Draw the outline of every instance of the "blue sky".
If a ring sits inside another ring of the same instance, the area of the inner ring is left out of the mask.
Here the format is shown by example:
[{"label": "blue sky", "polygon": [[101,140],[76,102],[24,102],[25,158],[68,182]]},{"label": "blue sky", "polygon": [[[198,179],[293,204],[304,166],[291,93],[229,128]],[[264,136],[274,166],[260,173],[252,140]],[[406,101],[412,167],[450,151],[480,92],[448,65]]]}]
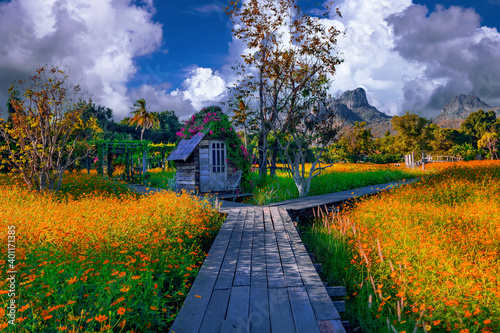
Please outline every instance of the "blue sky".
[{"label": "blue sky", "polygon": [[[230,22],[223,10],[226,0],[192,1],[172,0],[19,0],[0,1],[0,101],[6,99],[8,86],[14,81],[32,74],[35,68],[44,64],[63,64],[71,69],[71,78],[85,87],[95,102],[112,108],[117,120],[128,115],[134,99],[145,98],[152,111],[173,110],[182,118],[208,105],[218,104],[227,98],[227,87],[237,79],[231,67],[246,47],[239,41],[233,40]],[[499,32],[500,0],[471,1],[467,0],[338,0],[343,19],[330,15],[328,22],[347,32],[339,39],[338,50],[345,61],[339,66],[330,91],[334,95],[360,87],[366,88],[370,103],[389,115],[400,114],[408,110],[428,116],[435,116],[449,99],[459,94],[475,94],[491,105],[500,105],[500,36]]]}]

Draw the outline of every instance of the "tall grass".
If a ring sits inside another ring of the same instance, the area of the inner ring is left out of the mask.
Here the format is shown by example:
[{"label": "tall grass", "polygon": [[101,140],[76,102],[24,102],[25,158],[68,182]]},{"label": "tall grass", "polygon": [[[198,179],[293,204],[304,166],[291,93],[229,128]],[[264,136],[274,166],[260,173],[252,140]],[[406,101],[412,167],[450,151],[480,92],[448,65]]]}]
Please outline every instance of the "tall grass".
[{"label": "tall grass", "polygon": [[20,332],[90,332],[99,331],[134,332],[156,332],[168,330],[172,323],[222,221],[222,217],[207,203],[189,195],[164,192],[141,197],[128,192],[125,187],[96,176],[73,174],[67,176],[61,193],[57,196],[30,192],[24,187],[4,179],[0,189],[0,316],[0,328],[10,332],[15,328],[8,325],[5,310],[11,299],[8,295],[10,285],[6,279],[7,262],[7,226],[15,226],[16,263],[12,270],[16,270],[16,330]]},{"label": "tall grass", "polygon": [[496,161],[479,161],[449,165],[442,164],[431,166],[438,172],[416,183],[363,200],[347,210],[343,216],[329,217],[311,229],[307,240],[323,262],[327,277],[332,284],[342,284],[347,286],[349,295],[347,317],[363,332],[413,332],[417,331],[486,332],[500,332],[500,162]]}]

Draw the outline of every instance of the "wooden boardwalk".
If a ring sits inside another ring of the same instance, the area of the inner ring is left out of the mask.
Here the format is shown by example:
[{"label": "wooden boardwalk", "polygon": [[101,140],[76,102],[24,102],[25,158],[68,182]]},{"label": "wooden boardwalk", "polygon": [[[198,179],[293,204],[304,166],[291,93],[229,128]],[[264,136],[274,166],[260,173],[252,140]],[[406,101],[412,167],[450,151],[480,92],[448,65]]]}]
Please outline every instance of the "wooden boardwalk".
[{"label": "wooden boardwalk", "polygon": [[269,207],[279,207],[287,210],[298,211],[305,209],[315,208],[316,207],[325,205],[342,203],[353,198],[360,197],[371,194],[373,194],[405,184],[407,184],[415,181],[418,179],[411,179],[409,180],[392,182],[390,183],[375,185],[349,190],[338,192],[322,195],[299,198],[273,203],[266,206]]},{"label": "wooden boardwalk", "polygon": [[290,217],[284,208],[272,207],[232,208],[231,209],[212,246],[171,329],[171,332],[285,332],[345,332],[340,317],[310,259]]}]

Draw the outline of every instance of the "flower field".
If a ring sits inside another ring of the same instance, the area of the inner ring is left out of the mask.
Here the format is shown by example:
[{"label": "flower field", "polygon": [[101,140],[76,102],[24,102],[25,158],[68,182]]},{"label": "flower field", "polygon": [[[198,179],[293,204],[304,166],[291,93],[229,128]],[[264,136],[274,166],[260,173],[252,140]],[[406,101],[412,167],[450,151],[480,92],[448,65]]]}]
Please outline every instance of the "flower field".
[{"label": "flower field", "polygon": [[[5,312],[11,299],[9,295],[10,282],[6,280],[6,270],[17,270],[15,297],[17,307],[15,332],[92,332],[96,331],[131,332],[156,332],[166,330],[171,325],[223,219],[209,204],[186,194],[178,195],[168,192],[141,197],[132,194],[122,185],[116,185],[94,175],[69,174],[64,177],[63,192],[55,196],[28,192],[22,185],[7,185],[5,178],[0,180],[0,234],[1,244],[0,271],[0,330],[13,331]],[[8,226],[15,226],[15,269],[8,268],[7,247]]]},{"label": "flower field", "polygon": [[378,196],[362,200],[346,210],[345,214],[334,218],[329,216],[311,230],[308,240],[320,258],[332,285],[347,284],[349,297],[347,313],[350,320],[364,332],[466,332],[500,332],[500,161],[477,161],[452,164],[435,164],[431,166],[436,172],[409,186],[383,193]]}]

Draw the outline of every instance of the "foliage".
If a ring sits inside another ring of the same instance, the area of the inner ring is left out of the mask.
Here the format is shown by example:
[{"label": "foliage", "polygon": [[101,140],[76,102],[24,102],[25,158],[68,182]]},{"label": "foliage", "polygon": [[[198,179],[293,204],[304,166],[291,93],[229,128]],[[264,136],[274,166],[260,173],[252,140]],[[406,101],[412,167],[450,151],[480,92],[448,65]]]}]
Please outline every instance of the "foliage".
[{"label": "foliage", "polygon": [[[8,158],[5,162],[9,164],[12,171],[21,176],[30,188],[39,191],[58,191],[60,186],[64,171],[85,154],[76,154],[80,151],[86,151],[90,149],[84,140],[93,134],[92,132],[99,129],[94,118],[90,117],[85,120],[81,117],[90,102],[77,97],[80,91],[80,86],[72,86],[68,84],[68,76],[58,67],[46,68],[42,67],[36,70],[36,74],[30,78],[29,85],[22,81],[18,83],[19,87],[24,87],[23,99],[11,99],[11,103],[14,110],[10,115],[10,121],[0,123],[0,132],[5,140],[2,150],[8,154]],[[19,88],[14,85],[10,88],[10,92]]]},{"label": "foliage", "polygon": [[465,144],[453,146],[450,151],[453,155],[462,157],[465,161],[469,161],[474,160],[476,155],[480,153],[479,149],[474,148],[471,143],[465,143]]},{"label": "foliage", "polygon": [[113,111],[109,108],[99,105],[92,103],[88,103],[82,114],[82,119],[85,121],[90,120],[92,117],[96,120],[99,127],[103,132],[108,132],[112,128],[113,120]]},{"label": "foliage", "polygon": [[[18,305],[16,326],[30,332],[57,332],[61,331],[88,332],[104,331],[141,332],[155,332],[168,331],[222,222],[221,215],[206,202],[189,195],[166,192],[139,197],[131,194],[124,194],[117,198],[113,191],[102,191],[100,183],[105,182],[113,189],[112,183],[94,175],[72,174],[65,178],[60,195],[67,194],[66,200],[60,200],[51,194],[41,195],[16,185],[0,185],[0,227],[5,231],[9,225],[14,225],[16,232],[16,261],[17,281],[16,292],[22,296],[15,299]],[[4,310],[9,302],[6,260],[0,260],[0,330],[7,326]],[[1,232],[0,239],[7,244],[7,232]],[[7,258],[7,247],[1,247],[2,258]],[[114,191],[121,191],[115,185]]]},{"label": "foliage", "polygon": [[249,177],[250,167],[250,156],[241,139],[236,133],[227,115],[223,113],[219,106],[210,106],[201,110],[185,121],[184,125],[178,133],[177,131],[177,136],[181,138],[189,139],[198,132],[202,132],[206,134],[208,138],[217,138],[225,141],[227,149],[227,159],[236,165],[237,169],[243,171],[241,181],[241,187],[244,189],[250,189]]},{"label": "foliage", "polygon": [[145,129],[149,129],[155,126],[158,126],[159,122],[158,118],[155,114],[148,111],[146,105],[146,101],[142,98],[136,101],[133,106],[132,111],[133,117],[129,120],[129,124],[133,125],[133,124],[137,125],[136,130],[139,126],[142,127],[140,139],[142,142]]},{"label": "foliage", "polygon": [[349,161],[349,157],[347,152],[346,149],[339,144],[335,143],[328,146],[322,156],[323,160],[324,161],[328,163],[348,162]]},{"label": "foliage", "polygon": [[352,162],[356,162],[363,156],[369,154],[372,148],[373,137],[371,133],[371,129],[366,127],[366,122],[355,122],[354,126],[347,126],[342,129],[339,141],[338,142],[344,149],[346,151]]},{"label": "foliage", "polygon": [[[320,17],[310,15],[312,11],[305,13],[294,0],[272,1],[264,1],[252,0],[247,2],[231,1],[225,10],[234,25],[233,35],[244,42],[251,52],[242,54],[242,61],[234,68],[242,78],[232,89],[235,100],[255,100],[259,105],[245,114],[250,119],[258,133],[259,173],[261,177],[267,175],[267,166],[268,136],[281,116],[285,117],[291,114],[295,116],[302,114],[303,108],[295,104],[303,96],[310,95],[314,97],[314,88],[325,82],[328,77],[335,75],[335,67],[342,62],[335,55],[336,38],[341,33],[332,26],[325,26]],[[331,9],[332,2],[328,1],[325,5],[327,12]],[[283,116],[283,112],[289,113]],[[282,133],[287,135],[292,133]]]},{"label": "foliage", "polygon": [[477,141],[487,132],[491,131],[491,127],[495,124],[496,120],[495,112],[491,110],[485,113],[483,110],[478,110],[478,111],[471,113],[464,121],[461,125],[461,130],[472,138],[474,146],[477,146]]},{"label": "foliage", "polygon": [[467,143],[470,139],[470,137],[462,132],[455,129],[441,128],[436,126],[436,127],[433,131],[433,137],[430,142],[430,146],[434,153],[443,154],[447,154],[453,146],[457,145],[461,145]]},{"label": "foliage", "polygon": [[497,159],[498,157],[496,151],[497,153],[498,147],[499,137],[498,133],[492,132],[485,132],[481,138],[478,142],[478,148],[484,148],[489,150],[490,158],[493,159]]},{"label": "foliage", "polygon": [[[340,217],[335,219],[330,216],[312,231],[311,246],[319,250],[319,260],[328,263],[323,265],[326,274],[337,286],[344,279],[348,291],[347,314],[352,325],[359,326],[363,332],[397,331],[476,332],[497,332],[500,327],[500,295],[498,255],[500,212],[500,163],[496,160],[449,164],[443,163],[432,165],[438,172],[411,185],[362,200]],[[347,273],[337,267],[348,267]],[[343,262],[337,262],[342,255]]]},{"label": "foliage", "polygon": [[373,154],[368,156],[367,156],[365,160],[367,162],[379,164],[400,163],[404,163],[404,155],[400,154]]},{"label": "foliage", "polygon": [[401,153],[409,153],[413,151],[419,152],[424,150],[428,150],[429,144],[431,137],[431,128],[429,128],[430,122],[426,119],[415,114],[413,114],[408,111],[402,116],[395,116],[390,120],[393,127],[398,133],[396,139],[396,143]]}]

